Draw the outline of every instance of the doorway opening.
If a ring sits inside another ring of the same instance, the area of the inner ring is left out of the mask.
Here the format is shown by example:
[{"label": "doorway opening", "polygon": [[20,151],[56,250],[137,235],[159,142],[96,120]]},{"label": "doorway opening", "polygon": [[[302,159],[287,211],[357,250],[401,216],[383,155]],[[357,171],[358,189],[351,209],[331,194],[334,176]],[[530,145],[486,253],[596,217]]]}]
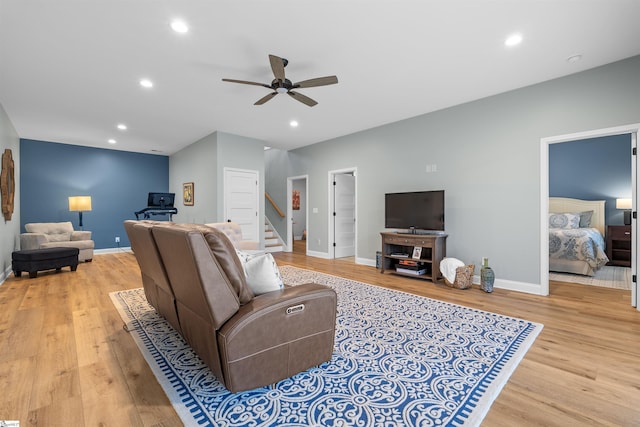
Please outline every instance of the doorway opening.
[{"label": "doorway opening", "polygon": [[[540,193],[541,197],[540,204],[541,233],[540,246],[540,278],[541,282],[540,295],[549,295],[549,227],[548,222],[549,200],[549,146],[552,144],[596,138],[609,136],[630,134],[631,138],[631,148],[635,152],[637,145],[637,137],[640,130],[640,124],[622,126],[595,130],[572,134],[555,136],[541,139],[540,163],[541,167],[540,180],[541,184]],[[636,221],[634,217],[631,223],[632,252],[631,257],[631,276],[636,278],[637,264],[638,245]],[[637,207],[638,177],[637,168],[638,156],[634,155],[631,162],[632,176],[632,211],[636,213]],[[639,309],[637,282],[632,282],[631,287],[631,305]]]},{"label": "doorway opening", "polygon": [[287,193],[288,197],[287,202],[287,241],[285,251],[290,252],[296,252],[307,253],[307,237],[309,226],[308,213],[308,175],[287,177]]}]

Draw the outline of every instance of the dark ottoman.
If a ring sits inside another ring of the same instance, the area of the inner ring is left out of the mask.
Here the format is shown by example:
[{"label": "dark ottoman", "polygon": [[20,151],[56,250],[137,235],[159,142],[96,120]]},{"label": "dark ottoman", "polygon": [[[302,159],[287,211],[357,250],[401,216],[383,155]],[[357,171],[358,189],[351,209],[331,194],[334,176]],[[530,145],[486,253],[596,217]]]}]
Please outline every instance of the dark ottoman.
[{"label": "dark ottoman", "polygon": [[12,253],[12,268],[15,276],[20,277],[23,271],[29,272],[29,277],[33,278],[37,277],[37,271],[55,269],[59,272],[63,266],[69,266],[72,271],[77,271],[79,248],[69,248],[61,247],[59,248],[53,248],[37,249],[16,251]]}]

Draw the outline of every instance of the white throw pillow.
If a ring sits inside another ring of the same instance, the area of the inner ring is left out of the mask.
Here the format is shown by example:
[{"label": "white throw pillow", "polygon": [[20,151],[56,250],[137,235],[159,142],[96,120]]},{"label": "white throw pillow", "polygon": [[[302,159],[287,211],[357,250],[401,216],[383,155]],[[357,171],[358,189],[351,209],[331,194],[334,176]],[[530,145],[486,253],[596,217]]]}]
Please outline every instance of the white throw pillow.
[{"label": "white throw pillow", "polygon": [[255,295],[257,295],[278,290],[284,287],[283,281],[281,275],[273,257],[270,253],[256,255],[248,254],[245,252],[237,251],[243,266],[248,286],[251,288]]}]

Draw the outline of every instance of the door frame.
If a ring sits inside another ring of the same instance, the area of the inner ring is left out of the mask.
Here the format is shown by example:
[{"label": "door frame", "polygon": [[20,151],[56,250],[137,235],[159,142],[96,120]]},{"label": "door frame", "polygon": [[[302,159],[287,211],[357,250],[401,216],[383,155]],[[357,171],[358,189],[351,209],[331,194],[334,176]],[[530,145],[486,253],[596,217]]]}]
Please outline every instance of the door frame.
[{"label": "door frame", "polygon": [[[632,124],[549,137],[541,138],[540,144],[540,265],[541,295],[549,296],[549,258],[548,213],[549,181],[549,145],[551,144],[623,134],[631,134],[632,149],[637,147],[638,137],[640,130],[640,123]],[[637,213],[638,193],[639,186],[637,169],[638,155],[632,157],[632,211]],[[637,237],[637,227],[636,220],[632,218],[632,276],[637,274],[638,253],[640,246]],[[637,290],[637,283],[632,284],[631,305],[640,311],[640,301]]]},{"label": "door frame", "polygon": [[[287,177],[287,205],[286,209],[287,227],[286,231],[287,235],[287,240],[284,252],[292,252],[293,248],[293,213],[292,198],[291,196],[293,188],[293,181],[301,180],[304,179],[305,181],[306,205],[307,204],[305,219],[306,223],[307,236],[310,236],[309,211],[308,204],[309,196],[309,175],[301,175],[299,176]],[[308,247],[305,253],[307,253]]]},{"label": "door frame", "polygon": [[358,224],[357,220],[358,216],[358,196],[357,167],[351,167],[342,169],[334,170],[328,172],[328,220],[328,237],[327,242],[328,246],[327,251],[330,259],[335,259],[335,247],[333,246],[335,233],[335,219],[333,215],[334,209],[334,194],[333,184],[335,175],[346,174],[352,174],[355,180],[354,184],[355,190],[355,207],[354,211],[355,223],[355,234],[354,238],[355,256],[357,259],[358,249]]}]

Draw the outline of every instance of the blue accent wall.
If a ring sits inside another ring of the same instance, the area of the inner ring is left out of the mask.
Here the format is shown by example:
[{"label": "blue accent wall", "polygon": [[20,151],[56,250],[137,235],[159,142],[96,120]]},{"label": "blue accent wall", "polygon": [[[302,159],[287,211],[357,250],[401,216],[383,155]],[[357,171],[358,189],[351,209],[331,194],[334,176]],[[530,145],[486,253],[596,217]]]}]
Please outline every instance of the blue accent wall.
[{"label": "blue accent wall", "polygon": [[606,200],[605,207],[605,224],[610,225],[623,225],[623,212],[615,208],[616,198],[631,198],[632,192],[632,173],[631,134],[626,134],[553,144],[549,145],[549,196],[554,197],[566,197],[589,200]]},{"label": "blue accent wall", "polygon": [[20,139],[20,217],[21,231],[24,232],[24,224],[32,222],[50,222],[71,221],[78,230],[78,213],[68,211],[68,196],[87,195],[92,196],[92,211],[83,213],[83,229],[92,231],[96,249],[117,247],[114,237],[119,236],[121,248],[131,246],[122,223],[127,219],[135,219],[134,212],[146,207],[148,192],[167,192],[169,188],[169,158],[165,156],[136,153],[24,139]]}]

